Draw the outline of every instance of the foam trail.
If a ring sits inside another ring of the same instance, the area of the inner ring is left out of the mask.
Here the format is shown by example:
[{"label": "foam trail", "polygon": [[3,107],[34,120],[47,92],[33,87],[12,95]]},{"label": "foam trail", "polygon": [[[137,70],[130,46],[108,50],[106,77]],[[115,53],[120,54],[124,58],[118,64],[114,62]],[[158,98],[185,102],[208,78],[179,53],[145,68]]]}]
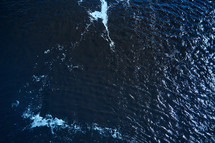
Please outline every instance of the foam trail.
[{"label": "foam trail", "polygon": [[[51,129],[51,133],[55,135],[54,130],[59,129],[66,129],[66,128],[75,133],[78,132],[85,133],[86,131],[87,130],[83,130],[82,126],[74,122],[71,124],[69,124],[65,121],[56,117],[51,116],[53,115],[48,114],[44,117],[41,116],[40,113],[34,114],[28,107],[27,111],[24,112],[22,116],[25,119],[30,119],[31,121],[30,128],[43,127],[47,127]],[[93,131],[97,131],[100,135],[106,136],[109,135],[113,138],[123,140],[122,135],[116,128],[101,127],[97,124],[96,123],[92,123],[92,125],[88,125],[87,129],[88,129],[89,132],[93,130]]]},{"label": "foam trail", "polygon": [[100,11],[95,11],[91,13],[89,13],[92,18],[90,19],[92,20],[96,20],[97,22],[98,18],[102,19],[102,23],[103,23],[107,32],[107,35],[110,42],[110,47],[113,47],[114,45],[114,43],[110,37],[110,36],[107,24],[108,22],[108,17],[107,12],[108,8],[107,3],[105,0],[100,0],[101,4],[101,11],[99,12]]},{"label": "foam trail", "polygon": [[62,128],[67,128],[68,126],[64,120],[56,118],[57,117],[53,118],[51,114],[46,115],[46,117],[44,118],[40,116],[40,113],[39,113],[35,115],[28,109],[22,116],[22,117],[26,119],[27,118],[28,118],[32,121],[31,126],[31,128],[40,127],[45,127],[43,126],[50,127],[52,134],[54,134],[54,133],[53,129],[57,127]]}]

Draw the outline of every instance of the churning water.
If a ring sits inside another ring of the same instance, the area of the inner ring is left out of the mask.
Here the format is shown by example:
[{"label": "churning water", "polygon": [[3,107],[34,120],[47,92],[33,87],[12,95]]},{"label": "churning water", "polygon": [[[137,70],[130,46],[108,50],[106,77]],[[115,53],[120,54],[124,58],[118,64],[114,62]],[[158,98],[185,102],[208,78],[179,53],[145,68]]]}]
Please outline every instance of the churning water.
[{"label": "churning water", "polygon": [[94,143],[115,142],[141,143],[146,142],[215,142],[215,4],[214,0],[78,0],[18,0],[0,0],[0,62],[1,66],[0,75],[0,142],[10,143],[8,142],[45,143],[49,142],[58,143],[63,142],[67,143],[72,142]]}]

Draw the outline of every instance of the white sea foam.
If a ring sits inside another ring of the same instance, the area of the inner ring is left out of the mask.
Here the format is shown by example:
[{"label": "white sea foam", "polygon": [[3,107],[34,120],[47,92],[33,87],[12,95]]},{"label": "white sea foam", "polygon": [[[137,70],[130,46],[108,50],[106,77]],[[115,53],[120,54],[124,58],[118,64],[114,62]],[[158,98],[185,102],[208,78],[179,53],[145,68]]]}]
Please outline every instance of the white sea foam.
[{"label": "white sea foam", "polygon": [[43,127],[45,126],[50,128],[53,135],[54,133],[54,128],[65,128],[69,126],[61,119],[57,118],[58,117],[53,118],[52,115],[48,114],[47,114],[45,118],[41,116],[40,117],[40,113],[36,114],[36,115],[28,109],[27,111],[23,113],[22,117],[26,119],[27,118],[28,118],[32,121],[31,126],[31,128],[39,127]]},{"label": "white sea foam", "polygon": [[65,52],[64,54],[63,52],[62,55],[61,61],[63,62],[65,60],[66,56]]},{"label": "white sea foam", "polygon": [[79,0],[78,2],[79,6],[83,1],[84,0]]},{"label": "white sea foam", "polygon": [[63,46],[58,44],[57,47],[58,50],[62,51],[64,48]]},{"label": "white sea foam", "polygon": [[20,102],[17,100],[15,101],[17,102],[12,103],[11,106],[12,107],[18,107]]},{"label": "white sea foam", "polygon": [[42,79],[47,78],[47,75],[38,75],[40,76],[33,75],[32,77],[34,82],[40,82]]},{"label": "white sea foam", "polygon": [[[51,116],[53,115],[48,114],[44,117],[41,116],[40,113],[35,114],[28,108],[26,112],[23,113],[22,117],[25,119],[30,119],[31,121],[30,128],[43,127],[47,127],[51,129],[51,133],[54,134],[55,134],[54,130],[59,129],[64,129],[66,128],[75,133],[77,132],[86,133],[82,127],[82,126],[75,122],[74,122],[71,124],[69,124],[65,121],[56,117]],[[87,127],[87,131],[96,131],[101,135],[107,136],[108,135],[112,136],[114,138],[123,140],[122,135],[116,128],[101,127],[96,123],[92,123],[92,125],[88,125]]]},{"label": "white sea foam", "polygon": [[122,139],[122,137],[121,133],[116,130],[118,129],[106,128],[108,127],[103,128],[98,126],[98,124],[94,123],[92,129],[99,132],[99,134],[104,135],[104,134],[108,134],[109,133],[113,138]]},{"label": "white sea foam", "polygon": [[99,18],[102,19],[102,22],[105,27],[107,34],[108,40],[110,43],[110,47],[113,47],[114,45],[114,43],[110,37],[110,33],[108,27],[108,14],[107,16],[108,7],[107,2],[104,0],[100,0],[101,4],[101,11],[99,11],[89,12],[89,14],[91,17],[91,21],[96,20],[96,22]]},{"label": "white sea foam", "polygon": [[80,67],[77,65],[69,64],[71,65],[67,65],[67,67],[69,70],[70,71],[75,70],[73,69],[78,69]]},{"label": "white sea foam", "polygon": [[45,51],[44,50],[44,54],[46,54],[50,53],[50,49],[49,49]]}]

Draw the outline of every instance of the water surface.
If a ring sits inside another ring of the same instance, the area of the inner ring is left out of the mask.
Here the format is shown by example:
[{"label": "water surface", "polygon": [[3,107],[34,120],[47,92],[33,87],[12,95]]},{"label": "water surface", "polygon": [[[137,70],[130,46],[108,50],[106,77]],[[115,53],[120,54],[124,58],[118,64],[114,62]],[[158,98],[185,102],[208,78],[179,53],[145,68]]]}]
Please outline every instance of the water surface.
[{"label": "water surface", "polygon": [[30,1],[24,0],[17,1],[11,0],[1,0],[0,5],[0,62],[1,66],[0,75],[0,111],[1,115],[0,122],[0,142],[84,142],[126,142],[131,143],[154,142],[215,142],[215,51],[214,47],[215,29],[215,3],[211,0],[174,0],[170,1],[158,0],[93,0],[89,1],[83,0]]}]

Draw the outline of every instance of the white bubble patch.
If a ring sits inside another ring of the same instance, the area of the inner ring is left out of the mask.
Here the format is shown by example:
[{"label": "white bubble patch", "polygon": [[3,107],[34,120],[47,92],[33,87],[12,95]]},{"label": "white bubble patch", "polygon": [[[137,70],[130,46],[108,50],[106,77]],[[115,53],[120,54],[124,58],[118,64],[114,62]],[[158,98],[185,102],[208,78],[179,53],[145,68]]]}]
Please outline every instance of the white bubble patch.
[{"label": "white bubble patch", "polygon": [[110,42],[110,47],[113,47],[114,45],[114,43],[110,37],[110,33],[108,29],[108,14],[107,16],[108,7],[107,2],[104,0],[100,0],[101,4],[101,11],[99,11],[89,12],[89,14],[91,17],[91,21],[96,20],[96,22],[99,18],[102,19],[102,22],[105,27],[107,34],[108,39],[105,39]]},{"label": "white bubble patch", "polygon": [[[71,123],[73,124],[68,124],[67,122],[62,119],[56,118],[58,117],[53,117],[52,115],[48,114],[44,117],[41,116],[40,113],[34,114],[33,111],[32,113],[28,107],[27,111],[24,112],[22,116],[25,119],[30,119],[31,122],[30,127],[32,129],[38,127],[46,127],[50,128],[52,134],[55,134],[54,130],[66,129],[66,128],[75,133],[77,132],[86,133],[86,128],[84,131],[84,128],[80,125],[75,122]],[[101,135],[106,136],[110,136],[116,139],[118,139],[123,140],[122,135],[116,128],[101,127],[96,123],[92,123],[92,125],[87,125],[87,131],[92,131],[92,130],[97,132]]]},{"label": "white bubble patch", "polygon": [[48,114],[47,114],[45,118],[41,116],[40,117],[40,113],[36,114],[36,115],[28,109],[27,111],[23,113],[22,117],[26,119],[28,118],[32,121],[31,124],[31,128],[39,127],[43,127],[45,126],[50,128],[53,135],[54,133],[54,128],[66,128],[69,126],[61,119],[56,118],[58,117],[53,118],[52,115]]}]

